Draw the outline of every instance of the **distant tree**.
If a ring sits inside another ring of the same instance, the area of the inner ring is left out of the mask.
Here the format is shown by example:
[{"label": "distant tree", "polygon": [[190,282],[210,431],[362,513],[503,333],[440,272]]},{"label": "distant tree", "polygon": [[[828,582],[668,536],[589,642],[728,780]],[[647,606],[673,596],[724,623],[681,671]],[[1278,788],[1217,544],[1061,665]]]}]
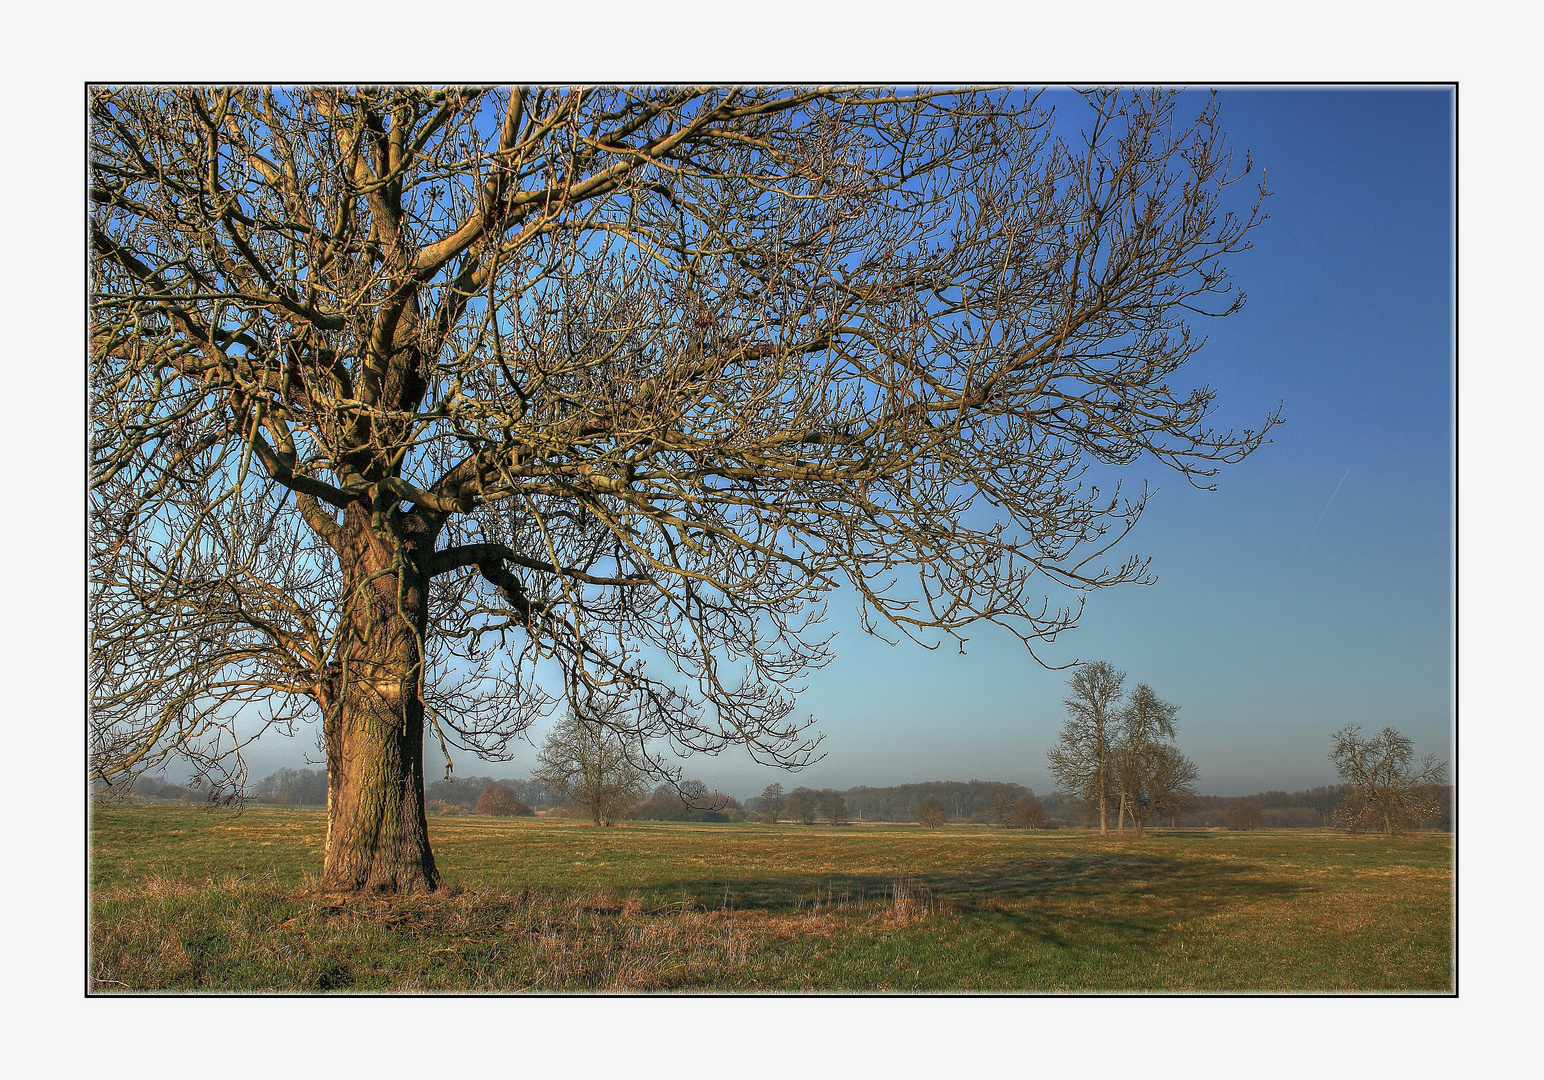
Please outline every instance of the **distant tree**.
[{"label": "distant tree", "polygon": [[747,820],[747,811],[743,804],[736,798],[726,793],[714,791],[713,795],[717,806],[716,812],[732,822],[742,822]]},{"label": "distant tree", "polygon": [[325,805],[327,796],[327,776],[326,771],[300,770],[281,768],[257,785],[254,794],[258,801],[282,806],[301,805]]},{"label": "distant tree", "polygon": [[611,718],[620,706],[614,702],[584,708],[570,707],[566,717],[555,726],[538,757],[539,767],[534,778],[545,783],[561,805],[583,810],[597,826],[612,827],[646,791],[643,772],[614,731]]},{"label": "distant tree", "polygon": [[482,789],[482,794],[477,797],[477,813],[490,815],[492,817],[529,817],[536,812],[520,800],[513,791],[501,784],[490,784]]},{"label": "distant tree", "polygon": [[438,779],[425,786],[426,807],[429,801],[456,806],[465,811],[474,812],[477,799],[486,786],[495,782],[494,778],[486,776],[468,776],[451,779]]},{"label": "distant tree", "polygon": [[1031,829],[1040,828],[1045,823],[1045,811],[1041,802],[1032,792],[1019,798],[1013,805],[1009,813],[1008,822],[1015,827]]},{"label": "distant tree", "polygon": [[189,802],[193,801],[194,792],[181,785],[167,782],[164,777],[141,776],[137,780],[134,791],[143,797]]},{"label": "distant tree", "polygon": [[818,792],[803,786],[793,789],[787,798],[788,813],[792,819],[806,825],[815,822],[818,811]]},{"label": "distant tree", "polygon": [[817,813],[828,819],[833,826],[839,824],[846,819],[847,813],[845,801],[841,793],[831,789],[825,789],[820,791],[816,800]]},{"label": "distant tree", "polygon": [[1013,789],[1004,784],[995,784],[985,800],[983,808],[985,815],[991,823],[1007,826],[1015,804]]},{"label": "distant tree", "polygon": [[1344,794],[1344,785],[1320,786],[1296,794],[1301,804],[1310,807],[1319,817],[1318,825],[1330,825],[1335,819],[1335,815],[1339,808]]},{"label": "distant tree", "polygon": [[705,782],[695,779],[685,779],[678,784],[676,789],[682,802],[692,809],[714,809],[714,798]]},{"label": "distant tree", "polygon": [[1228,813],[1228,828],[1241,831],[1248,831],[1257,830],[1263,827],[1263,817],[1259,808],[1253,802],[1246,802],[1232,808]]},{"label": "distant tree", "polygon": [[1396,835],[1436,814],[1439,808],[1432,786],[1444,783],[1446,765],[1430,753],[1416,764],[1413,741],[1389,726],[1368,740],[1361,739],[1359,725],[1348,725],[1334,735],[1330,757],[1347,786],[1337,814],[1337,822],[1353,833],[1373,829]]},{"label": "distant tree", "polygon": [[710,822],[743,821],[745,814],[738,800],[722,792],[709,790],[706,784],[695,780],[685,780],[678,784],[660,783],[649,797],[632,808],[629,817],[644,820]]},{"label": "distant tree", "polygon": [[1153,816],[1167,817],[1172,828],[1178,815],[1185,812],[1193,803],[1197,793],[1198,771],[1194,763],[1175,746],[1161,742],[1153,748],[1148,763],[1148,770],[1145,777],[1147,808]]},{"label": "distant tree", "polygon": [[684,821],[689,820],[693,811],[683,801],[677,788],[668,783],[660,783],[647,798],[640,802],[631,809],[629,816],[634,819],[664,821]]},{"label": "distant tree", "polygon": [[1124,831],[1126,815],[1130,813],[1139,833],[1153,806],[1153,775],[1158,763],[1157,747],[1165,740],[1173,740],[1176,731],[1175,720],[1178,707],[1158,697],[1147,683],[1141,683],[1130,695],[1118,716],[1118,736],[1114,754],[1116,764],[1115,775],[1119,794],[1118,829]]},{"label": "distant tree", "polygon": [[760,797],[762,818],[766,822],[775,824],[784,810],[787,802],[783,787],[780,783],[773,782],[765,787]]},{"label": "distant tree", "polygon": [[1114,750],[1118,736],[1118,707],[1125,674],[1103,660],[1079,665],[1068,683],[1071,693],[1064,701],[1067,717],[1057,745],[1048,751],[1050,768],[1062,789],[1097,805],[1101,834],[1107,833],[1107,808],[1112,788],[1116,785]]},{"label": "distant tree", "polygon": [[901,822],[915,821],[919,804],[926,795],[938,795],[950,819],[989,820],[988,802],[994,794],[1007,793],[1010,803],[1028,791],[1024,786],[1012,783],[974,779],[967,782],[955,781],[933,781],[878,788],[859,785],[843,792],[851,817],[865,820]]},{"label": "distant tree", "polygon": [[941,826],[945,823],[946,817],[945,807],[941,799],[935,795],[928,795],[920,804],[918,812],[918,820],[921,825],[931,828],[936,828]]}]

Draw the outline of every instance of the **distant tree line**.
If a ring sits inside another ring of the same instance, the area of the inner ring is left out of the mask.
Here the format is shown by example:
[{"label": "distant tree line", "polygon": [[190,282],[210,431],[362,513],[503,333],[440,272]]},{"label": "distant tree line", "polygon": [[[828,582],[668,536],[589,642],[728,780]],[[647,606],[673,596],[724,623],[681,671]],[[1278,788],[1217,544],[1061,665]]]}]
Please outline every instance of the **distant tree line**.
[{"label": "distant tree line", "polygon": [[[327,798],[327,775],[325,770],[281,768],[247,790],[245,796],[248,802],[285,806],[325,806]],[[170,782],[163,777],[141,775],[134,785],[134,794],[140,798],[177,801],[184,803],[204,803],[209,801],[207,790]]]},{"label": "distant tree line", "polygon": [[834,789],[816,789],[800,786],[787,793],[784,816],[788,819],[801,824],[811,824],[822,822],[833,825],[840,825],[852,820],[845,794]]},{"label": "distant tree line", "polygon": [[651,794],[632,808],[629,817],[636,820],[711,822],[742,822],[747,820],[746,809],[738,799],[725,793],[708,789],[707,785],[698,780],[685,780],[676,787],[664,782],[654,788]]},{"label": "distant tree line", "polygon": [[[938,781],[882,787],[859,786],[844,790],[797,787],[787,792],[779,782],[768,785],[759,796],[741,801],[698,780],[684,780],[676,787],[662,783],[621,815],[632,820],[706,822],[779,821],[812,824],[842,824],[854,821],[937,824],[960,823],[1055,829],[1098,825],[1098,803],[1060,792],[1039,796],[1020,784],[988,781]],[[1188,809],[1176,815],[1172,824],[1180,828],[1274,829],[1343,827],[1349,815],[1365,814],[1365,802],[1348,802],[1351,784],[1319,786],[1294,792],[1271,790],[1240,796],[1194,796]],[[481,814],[523,817],[561,804],[543,781],[470,776],[432,782],[426,786],[426,803],[430,815]],[[249,789],[248,802],[281,806],[325,806],[327,789],[325,770],[280,768]],[[1455,788],[1447,784],[1419,784],[1404,791],[1404,804],[1412,808],[1403,827],[1452,830]],[[207,801],[207,792],[152,776],[141,776],[133,791],[141,798],[200,804]]]},{"label": "distant tree line", "polygon": [[327,773],[325,769],[318,770],[281,768],[261,781],[251,793],[252,801],[276,805],[326,806],[327,801]]},{"label": "distant tree line", "polygon": [[922,803],[930,797],[937,798],[948,821],[1005,824],[1014,801],[1032,792],[1020,784],[972,779],[966,782],[938,781],[883,787],[858,786],[842,792],[849,814],[858,821],[916,822]]},{"label": "distant tree line", "polygon": [[540,809],[550,808],[556,805],[547,785],[538,780],[495,779],[491,777],[469,776],[450,780],[440,779],[427,784],[425,791],[426,809],[430,815],[439,815],[477,812],[477,805],[487,787],[496,786],[508,791],[511,797],[529,808]]},{"label": "distant tree line", "polygon": [[135,783],[134,792],[136,796],[147,799],[172,800],[187,803],[204,801],[206,792],[166,781],[164,777],[142,775]]},{"label": "distant tree line", "polygon": [[[1276,789],[1243,796],[1197,796],[1190,810],[1177,818],[1176,825],[1182,828],[1328,828],[1343,824],[1342,809],[1348,789],[1348,785],[1329,785],[1288,793]],[[1453,789],[1451,785],[1425,785],[1419,791],[1422,803],[1431,805],[1431,814],[1412,823],[1415,827],[1451,830],[1453,822]]]},{"label": "distant tree line", "polygon": [[476,814],[498,817],[511,817],[534,816],[533,808],[516,797],[510,788],[502,784],[496,782],[486,785],[480,794],[474,808]]},{"label": "distant tree line", "polygon": [[1021,784],[973,780],[967,782],[937,781],[882,787],[862,785],[844,790],[798,787],[786,792],[780,783],[769,784],[761,795],[744,801],[745,814],[766,822],[789,821],[802,824],[855,822],[920,823],[925,809],[928,823],[956,822],[1030,828],[1057,827],[1074,823],[1073,816],[1081,816],[1081,805],[1052,796],[1043,800]]}]

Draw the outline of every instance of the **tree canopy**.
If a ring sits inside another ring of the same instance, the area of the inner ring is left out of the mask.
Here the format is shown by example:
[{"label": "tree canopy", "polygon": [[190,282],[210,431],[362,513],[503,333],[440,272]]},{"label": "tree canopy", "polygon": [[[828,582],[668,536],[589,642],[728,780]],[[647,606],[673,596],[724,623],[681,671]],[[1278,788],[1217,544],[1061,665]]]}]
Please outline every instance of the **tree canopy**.
[{"label": "tree canopy", "polygon": [[1240,177],[1209,101],[1188,117],[1174,93],[1101,90],[1070,96],[1065,127],[1033,92],[872,88],[389,87],[95,87],[89,94],[90,243],[91,765],[98,778],[126,777],[181,753],[214,777],[242,728],[320,720],[332,787],[328,880],[344,888],[434,882],[422,821],[422,731],[491,759],[562,700],[627,699],[610,721],[642,760],[739,744],[765,762],[798,767],[817,752],[805,723],[791,719],[800,678],[832,657],[821,601],[842,583],[855,589],[867,629],[933,641],[990,621],[1032,644],[1074,626],[1087,591],[1146,578],[1140,557],[1106,560],[1140,514],[1148,492],[1088,483],[1088,468],[1154,459],[1199,484],[1259,446],[1265,430],[1212,430],[1213,390],[1172,383],[1203,340],[1191,323],[1239,308],[1224,260],[1247,246],[1265,188],[1230,212],[1227,187]]}]

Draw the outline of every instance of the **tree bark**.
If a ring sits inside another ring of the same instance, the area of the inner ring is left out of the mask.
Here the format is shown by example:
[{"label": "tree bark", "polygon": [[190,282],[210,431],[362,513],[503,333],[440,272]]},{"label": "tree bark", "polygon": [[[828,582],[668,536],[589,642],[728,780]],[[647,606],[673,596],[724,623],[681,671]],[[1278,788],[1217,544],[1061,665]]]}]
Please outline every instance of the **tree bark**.
[{"label": "tree bark", "polygon": [[394,539],[391,530],[372,523],[369,508],[354,504],[345,511],[341,535],[346,610],[341,633],[339,687],[324,727],[328,764],[328,823],[322,887],[326,891],[404,893],[434,890],[440,882],[427,835],[422,764],[423,730],[421,647],[427,620],[427,579],[415,564],[412,537]]}]

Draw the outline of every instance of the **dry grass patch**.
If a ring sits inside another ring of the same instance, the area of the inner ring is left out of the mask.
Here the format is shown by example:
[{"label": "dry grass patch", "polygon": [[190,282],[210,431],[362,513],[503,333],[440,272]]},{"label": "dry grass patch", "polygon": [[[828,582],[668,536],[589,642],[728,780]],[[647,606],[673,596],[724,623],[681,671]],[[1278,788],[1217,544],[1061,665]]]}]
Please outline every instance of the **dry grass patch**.
[{"label": "dry grass patch", "polygon": [[710,988],[725,981],[755,987],[769,974],[760,969],[770,948],[782,944],[834,939],[876,927],[912,924],[929,917],[936,905],[914,888],[900,887],[890,902],[814,902],[794,911],[706,909],[689,900],[648,907],[638,893],[609,888],[572,892],[524,887],[516,892],[456,886],[431,894],[398,898],[340,897],[309,889],[287,894],[268,883],[227,878],[196,883],[157,876],[101,890],[92,935],[91,980],[99,992],[145,991],[370,992],[672,991]]},{"label": "dry grass patch", "polygon": [[99,990],[378,992],[816,990],[1452,992],[1452,838],[1428,835],[1395,841],[1330,833],[1162,833],[1126,838],[1071,831],[852,829],[640,823],[606,831],[547,819],[434,823],[437,858],[450,887],[439,893],[397,900],[328,898],[313,891],[325,822],[318,813],[265,811],[233,819],[186,809],[131,809],[101,815],[93,829],[92,985]]}]

